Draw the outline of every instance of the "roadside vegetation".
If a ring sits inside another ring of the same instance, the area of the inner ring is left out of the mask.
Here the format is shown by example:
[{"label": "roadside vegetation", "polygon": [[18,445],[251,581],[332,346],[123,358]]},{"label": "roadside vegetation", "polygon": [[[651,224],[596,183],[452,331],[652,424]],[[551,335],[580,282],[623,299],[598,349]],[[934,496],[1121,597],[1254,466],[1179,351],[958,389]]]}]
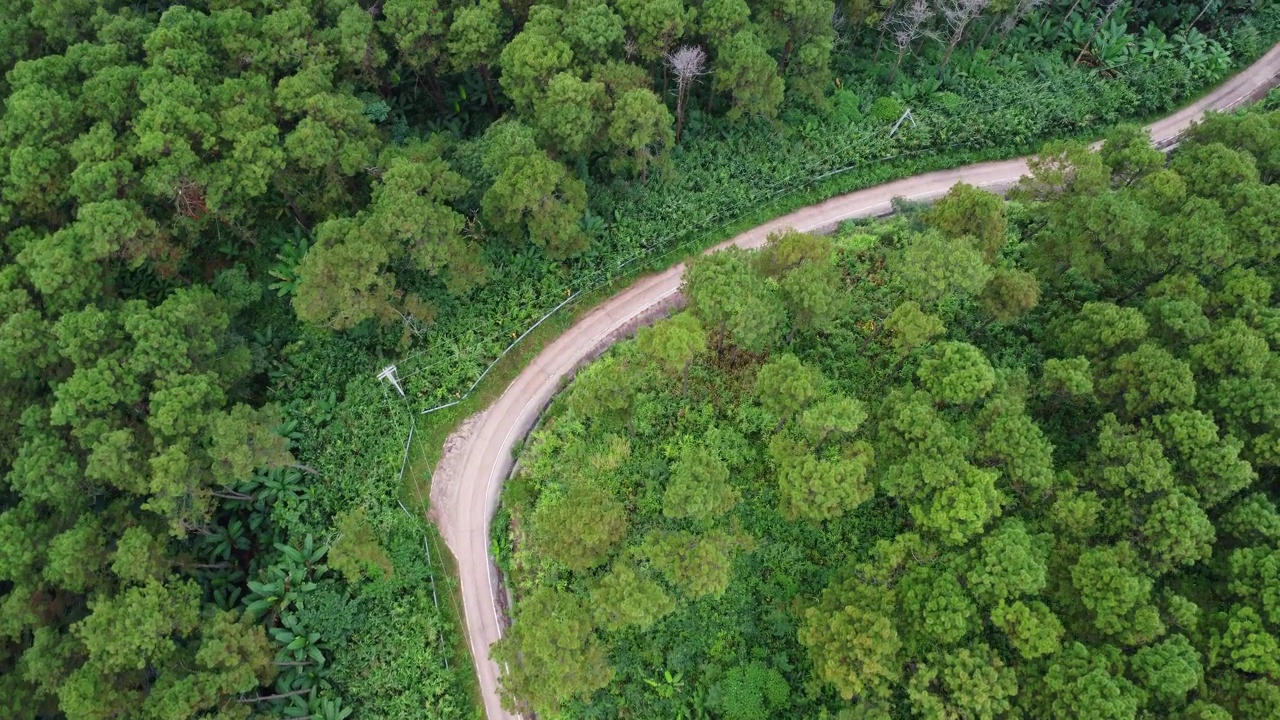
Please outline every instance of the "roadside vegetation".
[{"label": "roadside vegetation", "polygon": [[[470,669],[417,476],[400,477],[413,412],[457,398],[509,340],[570,293],[637,269],[821,174],[843,170],[809,191],[828,194],[928,169],[1017,153],[1050,136],[1085,135],[1122,119],[1157,116],[1260,55],[1280,34],[1278,4],[1230,0],[1166,2],[644,0],[535,2],[412,0],[0,1],[0,694],[0,716],[16,718],[363,717],[476,718]],[[373,378],[382,365],[400,361],[407,399]],[[418,437],[435,437],[452,416],[419,424]]]},{"label": "roadside vegetation", "polygon": [[791,718],[1150,718],[1262,720],[1280,715],[1280,513],[1276,491],[1280,421],[1280,309],[1276,204],[1280,113],[1212,118],[1168,159],[1131,125],[1114,130],[1097,154],[1074,142],[1047,144],[1009,201],[962,184],[931,208],[906,208],[893,220],[847,225],[836,237],[778,234],[759,253],[731,250],[693,259],[684,277],[688,309],[645,330],[582,371],[553,405],[505,490],[497,548],[516,590],[515,624],[494,654],[512,667],[505,686],[507,703],[551,717]]}]

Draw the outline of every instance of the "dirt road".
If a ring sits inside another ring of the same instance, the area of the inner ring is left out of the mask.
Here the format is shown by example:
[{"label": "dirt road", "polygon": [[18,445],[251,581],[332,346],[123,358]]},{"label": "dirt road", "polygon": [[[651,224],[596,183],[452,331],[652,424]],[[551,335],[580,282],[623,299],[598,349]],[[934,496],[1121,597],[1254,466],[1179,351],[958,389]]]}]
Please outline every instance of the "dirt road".
[{"label": "dirt road", "polygon": [[[543,350],[488,409],[468,421],[447,443],[445,454],[433,478],[431,493],[432,515],[457,561],[468,637],[489,720],[506,720],[516,717],[501,708],[498,698],[499,666],[489,658],[489,646],[501,637],[503,626],[496,598],[500,592],[489,556],[489,525],[496,509],[500,489],[513,464],[512,447],[527,434],[566,376],[643,322],[652,320],[676,300],[684,265],[637,280],[632,286],[597,306]],[[808,231],[832,231],[842,220],[888,214],[895,196],[919,201],[937,198],[959,181],[996,191],[1004,191],[1028,171],[1025,159],[1001,162],[986,163],[925,174],[840,196],[799,210],[750,230],[711,250],[733,245],[752,248],[762,245],[770,233],[787,228]],[[1189,107],[1149,126],[1154,142],[1165,147],[1208,109],[1226,109],[1246,102],[1273,86],[1280,71],[1280,44],[1260,60]]]}]

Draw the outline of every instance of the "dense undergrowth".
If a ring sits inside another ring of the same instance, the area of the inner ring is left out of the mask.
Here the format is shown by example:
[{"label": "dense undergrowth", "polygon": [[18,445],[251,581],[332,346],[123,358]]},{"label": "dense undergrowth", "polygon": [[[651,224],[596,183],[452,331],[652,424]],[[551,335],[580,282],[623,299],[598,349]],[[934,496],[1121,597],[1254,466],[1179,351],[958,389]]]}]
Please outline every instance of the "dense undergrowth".
[{"label": "dense undergrowth", "polygon": [[549,410],[506,489],[494,545],[517,590],[516,622],[495,655],[511,665],[506,700],[553,718],[659,717],[690,718],[1150,718],[1262,720],[1280,714],[1280,513],[1277,509],[1280,367],[1276,216],[1280,114],[1213,119],[1167,161],[1132,127],[1112,134],[1099,155],[1073,143],[1047,146],[1011,203],[962,185],[931,209],[912,208],[890,221],[848,225],[832,239],[784,233],[757,254],[731,250],[691,262],[684,286],[690,309],[645,330],[581,372]]},{"label": "dense undergrowth", "polygon": [[[1106,74],[1056,61],[1051,54],[1012,59],[981,50],[956,58],[945,81],[908,74],[887,93],[867,63],[834,61],[838,86],[825,111],[799,107],[784,113],[780,124],[757,119],[731,126],[695,112],[686,131],[689,142],[674,149],[671,164],[659,182],[638,184],[621,181],[591,187],[589,225],[596,234],[588,251],[562,264],[545,259],[533,248],[493,248],[490,283],[470,294],[452,299],[444,292],[423,290],[438,313],[426,336],[431,339],[400,358],[411,390],[427,407],[456,399],[515,336],[574,292],[633,275],[639,268],[667,266],[668,253],[700,248],[719,235],[715,230],[785,195],[817,184],[819,192],[804,194],[805,203],[918,173],[1029,153],[1048,138],[1093,137],[1118,122],[1154,118],[1195,96],[1228,70],[1189,65],[1186,54],[1172,53],[1147,62],[1138,61]],[[1267,10],[1254,34],[1245,32],[1235,56],[1238,62],[1251,61],[1280,36],[1280,11]],[[913,114],[891,138],[890,132],[907,108]]]}]

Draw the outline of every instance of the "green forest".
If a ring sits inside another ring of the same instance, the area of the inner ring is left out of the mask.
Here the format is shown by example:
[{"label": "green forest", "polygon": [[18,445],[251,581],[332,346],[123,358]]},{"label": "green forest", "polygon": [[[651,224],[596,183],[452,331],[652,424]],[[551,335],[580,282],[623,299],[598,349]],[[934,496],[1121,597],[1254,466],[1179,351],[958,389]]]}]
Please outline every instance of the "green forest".
[{"label": "green forest", "polygon": [[[0,718],[28,719],[473,718],[481,716],[446,559],[422,499],[442,434],[462,415],[416,413],[460,398],[508,343],[564,299],[709,246],[726,224],[931,169],[1028,152],[1047,139],[1095,137],[1121,121],[1150,119],[1194,98],[1280,41],[1280,2],[1216,0],[0,0]],[[639,343],[665,358],[647,378],[673,408],[726,383],[732,398],[754,398],[754,368],[775,361],[806,369],[841,425],[818,437],[801,433],[808,411],[733,401],[757,418],[690,426],[697,442],[727,443],[706,472],[734,468],[709,499],[686,482],[691,516],[665,520],[638,506],[578,559],[523,560],[522,583],[556,583],[558,595],[532,594],[519,605],[587,619],[579,598],[608,566],[616,596],[638,581],[665,594],[670,624],[691,592],[657,582],[655,563],[639,550],[605,566],[596,555],[635,545],[655,554],[697,531],[709,541],[701,555],[762,563],[772,546],[828,548],[888,573],[873,546],[913,520],[911,499],[896,505],[879,474],[894,462],[869,382],[904,383],[943,334],[979,347],[999,380],[976,400],[937,409],[962,441],[997,402],[1022,402],[1054,449],[1045,498],[1074,487],[1087,515],[1090,488],[1066,426],[1114,401],[1102,388],[1108,360],[1077,349],[1099,389],[1067,397],[1051,417],[1036,383],[1060,333],[1034,324],[1174,259],[1106,246],[1079,258],[1071,225],[1088,214],[1036,215],[1056,206],[1045,189],[1007,213],[1009,244],[992,237],[963,293],[949,279],[893,322],[917,330],[879,332],[906,276],[864,265],[918,234],[919,217],[834,242],[790,240],[800,271],[737,257],[722,282],[814,297],[765,312],[756,330],[693,312]],[[708,707],[722,707],[735,687],[771,687],[761,706],[835,711],[850,682],[811,669],[797,630],[861,570],[814,550],[769,561],[804,573],[772,594],[798,603],[778,612],[777,652],[749,658],[725,635],[723,673],[651,657],[631,613],[575,623],[594,654],[589,679],[512,677],[515,694],[541,708],[644,717],[657,697],[671,713],[705,687]],[[1268,136],[1253,120],[1216,129],[1250,179],[1235,202],[1208,200],[1226,181],[1152,169],[1133,135],[1123,145],[1141,166],[1102,203],[1145,233],[1176,212],[1193,213],[1228,248],[1214,263],[1236,269],[1263,262],[1239,241],[1234,224],[1267,226]],[[864,457],[859,494],[811,503],[805,490],[783,504],[743,471],[777,437],[784,456]],[[617,445],[616,471],[643,456],[672,463],[685,446],[642,451],[642,433],[686,433],[636,400],[581,432]],[[1210,660],[1216,620],[1197,593],[1209,578],[1177,584],[1178,597],[1206,608],[1199,631],[1177,630],[1203,658],[1204,677],[1253,689],[1205,698],[1233,711],[1271,686]],[[1267,472],[1249,432],[1270,422],[1255,382],[1241,416],[1196,399],[1257,475]],[[1090,272],[1070,288],[1039,282],[1040,308],[1015,321],[1036,247]],[[1189,490],[1170,503],[1199,502],[1224,544],[1228,508],[1269,512],[1261,488],[1207,501]],[[1100,547],[1120,542],[1112,491],[1097,490],[1097,519],[1071,536]],[[734,591],[727,568],[696,592],[730,629]],[[1045,588],[1029,613],[1050,613],[1090,648],[1104,648]],[[1035,506],[1029,491],[997,486],[1003,519]],[[886,707],[902,709],[910,676],[877,679]],[[513,518],[553,499],[538,479],[511,508]],[[1266,604],[1243,604],[1242,633],[1276,620]],[[1205,318],[1216,324],[1221,282],[1203,273]],[[399,363],[407,398],[375,379],[386,364]],[[973,293],[1010,306],[988,327]],[[611,682],[619,692],[606,702],[572,703]],[[916,528],[922,554],[942,541],[934,529]],[[889,282],[883,296],[852,280],[857,273]],[[1050,525],[1028,513],[1024,533],[1040,538]],[[1241,530],[1240,547],[1258,547],[1267,531]],[[605,652],[601,631],[638,644]],[[1047,577],[1071,554],[1046,548]],[[837,364],[836,341],[867,346]],[[1001,528],[994,519],[959,532],[969,538]],[[589,489],[612,509],[621,487]],[[1017,657],[992,644],[1011,671],[1025,674]],[[1145,424],[1121,411],[1115,434]],[[1137,539],[1118,559],[1147,558]],[[927,641],[903,635],[902,656]],[[1262,554],[1250,582],[1267,582]],[[1140,308],[1145,289],[1117,304]]]},{"label": "green forest", "polygon": [[776,233],[759,253],[731,249],[692,260],[683,279],[687,310],[646,329],[582,371],[548,413],[507,487],[495,545],[518,592],[514,625],[495,655],[510,666],[506,702],[550,718],[812,718],[1269,720],[1280,716],[1280,246],[1280,112],[1211,117],[1168,159],[1133,125],[1114,130],[1097,153],[1078,141],[1048,144],[1008,201],[962,183],[930,208],[906,207],[890,221],[846,225],[835,237]]}]

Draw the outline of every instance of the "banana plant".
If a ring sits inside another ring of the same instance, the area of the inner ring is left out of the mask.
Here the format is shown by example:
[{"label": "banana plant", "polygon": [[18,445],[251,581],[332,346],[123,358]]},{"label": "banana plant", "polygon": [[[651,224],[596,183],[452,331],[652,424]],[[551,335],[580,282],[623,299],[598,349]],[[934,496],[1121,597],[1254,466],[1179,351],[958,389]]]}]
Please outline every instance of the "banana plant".
[{"label": "banana plant", "polygon": [[645,683],[652,687],[656,690],[659,697],[663,699],[672,699],[684,685],[682,678],[682,673],[675,673],[674,675],[669,671],[664,671],[663,676],[659,681],[648,677],[644,679]]},{"label": "banana plant", "polygon": [[1164,32],[1153,23],[1149,23],[1145,29],[1142,36],[1136,45],[1136,51],[1140,56],[1149,61],[1156,61],[1171,56],[1175,51],[1175,46],[1168,38]]},{"label": "banana plant", "polygon": [[600,239],[608,228],[604,218],[595,214],[588,209],[581,221],[580,225],[585,234],[586,234],[594,240]]},{"label": "banana plant", "polygon": [[323,425],[329,422],[333,419],[338,403],[337,395],[335,390],[330,390],[327,396],[322,397],[316,401],[315,421],[317,425]]},{"label": "banana plant", "polygon": [[294,449],[305,436],[303,432],[298,429],[298,423],[297,419],[288,419],[279,426],[274,429],[277,434],[285,438],[288,449]]},{"label": "banana plant", "polygon": [[297,548],[283,543],[276,543],[275,547],[283,553],[287,561],[297,565],[302,565],[308,570],[313,572],[313,577],[319,578],[327,571],[327,567],[319,563],[329,551],[328,545],[317,545],[311,534],[307,534],[301,548]]},{"label": "banana plant", "polygon": [[281,617],[284,627],[270,628],[270,635],[283,646],[278,657],[282,662],[295,663],[314,663],[315,667],[322,668],[325,663],[320,633],[307,631],[301,624],[296,615],[289,613]]},{"label": "banana plant", "polygon": [[269,505],[278,502],[286,496],[297,496],[302,493],[301,482],[301,473],[297,470],[290,468],[274,468],[267,471],[260,471],[239,485],[238,490],[243,493],[253,495],[257,501],[264,502]]},{"label": "banana plant", "polygon": [[1127,26],[1121,20],[1114,18],[1096,34],[1088,54],[1093,58],[1094,63],[1099,69],[1106,70],[1122,64],[1129,58],[1129,50],[1135,43],[1134,37],[1127,32]]},{"label": "banana plant", "polygon": [[267,270],[270,276],[276,278],[275,282],[270,283],[268,287],[276,291],[278,296],[282,297],[296,293],[299,278],[297,269],[307,252],[309,245],[309,240],[299,227],[294,227],[291,235],[278,240],[280,247],[276,255],[276,262]]},{"label": "banana plant", "polygon": [[236,518],[225,525],[215,525],[209,533],[199,537],[198,548],[203,555],[206,562],[213,563],[230,561],[234,552],[248,549],[250,545],[250,540],[246,533],[244,523]]},{"label": "banana plant", "polygon": [[244,599],[246,610],[257,620],[271,615],[268,625],[274,625],[276,618],[286,610],[305,608],[305,597],[319,586],[315,582],[327,573],[327,566],[319,563],[328,552],[328,545],[317,545],[308,533],[301,549],[277,542],[275,546],[282,554],[284,561],[267,567],[265,580],[260,581],[248,580],[249,593]]},{"label": "banana plant", "polygon": [[891,94],[900,100],[903,104],[908,105],[928,99],[940,90],[942,82],[932,77],[916,81],[905,81],[894,88]]},{"label": "banana plant", "polygon": [[343,706],[340,698],[324,696],[312,698],[292,704],[284,710],[283,716],[289,718],[307,718],[311,720],[344,720],[350,716],[354,710],[350,707]]}]

